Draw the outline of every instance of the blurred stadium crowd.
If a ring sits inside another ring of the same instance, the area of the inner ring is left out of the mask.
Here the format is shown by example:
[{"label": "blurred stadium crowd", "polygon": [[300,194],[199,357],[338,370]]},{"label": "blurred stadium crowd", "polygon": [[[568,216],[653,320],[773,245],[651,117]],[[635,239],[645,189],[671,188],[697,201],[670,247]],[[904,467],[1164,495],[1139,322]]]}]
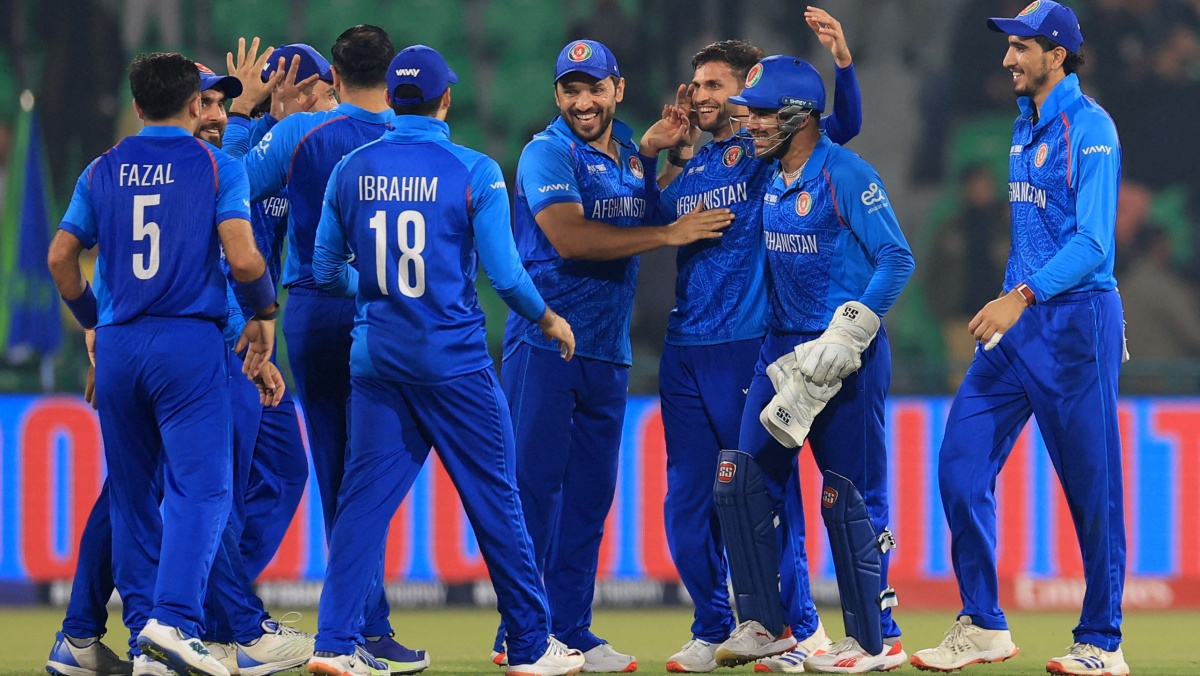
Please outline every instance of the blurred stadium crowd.
[{"label": "blurred stadium crowd", "polygon": [[[420,42],[439,48],[459,74],[451,119],[455,140],[493,155],[511,178],[521,148],[553,115],[552,60],[564,41],[586,37],[606,43],[616,54],[627,81],[627,95],[617,114],[639,131],[653,121],[677,84],[691,78],[690,56],[716,38],[746,37],[770,52],[806,57],[832,77],[830,57],[802,25],[805,1],[756,0],[752,3],[729,0],[0,0],[0,204],[14,204],[11,187],[26,165],[17,155],[21,91],[32,90],[43,134],[53,226],[81,168],[120,137],[136,131],[124,69],[140,51],[177,50],[223,72],[226,52],[243,36],[261,36],[268,45],[305,41],[324,51],[347,23],[366,22],[386,27],[397,47]],[[918,273],[888,318],[895,362],[893,393],[952,392],[974,349],[965,324],[1000,288],[1008,247],[1007,152],[1015,110],[1009,73],[1000,66],[1005,42],[983,26],[986,16],[1014,16],[1027,0],[828,0],[822,5],[843,22],[863,92],[864,129],[850,145],[880,170],[917,259]],[[1123,373],[1123,393],[1195,393],[1200,385],[1200,242],[1195,226],[1200,208],[1200,0],[1073,0],[1085,34],[1083,85],[1116,119],[1125,157],[1118,225],[1118,280],[1125,303],[1130,360]],[[644,256],[633,330],[635,356],[630,389],[648,394],[657,390],[658,357],[673,296],[674,252],[660,251]],[[0,335],[0,391],[80,389],[87,362],[73,321],[64,323],[62,346],[49,357]],[[504,308],[484,284],[496,316],[489,324],[490,337],[498,342]],[[23,285],[8,283],[1,313],[9,313]],[[13,259],[12,237],[0,237],[0,260]],[[4,228],[16,228],[12,208],[4,207]]]}]

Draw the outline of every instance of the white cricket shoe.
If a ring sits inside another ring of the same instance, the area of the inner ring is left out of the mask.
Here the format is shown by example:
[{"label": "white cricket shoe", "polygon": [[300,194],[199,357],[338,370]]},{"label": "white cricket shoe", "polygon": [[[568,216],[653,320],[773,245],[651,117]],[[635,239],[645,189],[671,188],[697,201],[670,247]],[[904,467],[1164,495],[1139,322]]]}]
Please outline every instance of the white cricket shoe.
[{"label": "white cricket shoe", "polygon": [[705,673],[714,671],[717,667],[715,656],[716,644],[699,639],[692,639],[682,647],[680,651],[672,655],[666,662],[666,671],[674,673]]},{"label": "white cricket shoe", "polygon": [[828,652],[808,658],[804,663],[806,671],[822,673],[864,673],[878,671],[888,671],[899,668],[906,662],[908,657],[899,640],[889,646],[886,642],[880,655],[868,654],[853,637],[847,637],[832,646]]},{"label": "white cricket shoe", "polygon": [[991,630],[982,628],[973,624],[970,616],[962,615],[956,621],[945,633],[945,637],[939,646],[918,651],[911,656],[910,663],[915,667],[921,670],[947,672],[957,670],[972,664],[1001,662],[1017,655],[1019,648],[1013,643],[1010,630]]},{"label": "white cricket shoe", "polygon": [[132,672],[133,676],[170,676],[174,674],[166,665],[156,661],[145,655],[136,655],[131,662],[133,663]]},{"label": "white cricket shoe", "polygon": [[759,621],[749,620],[739,624],[729,638],[718,646],[715,652],[715,659],[719,666],[731,667],[789,651],[796,645],[797,641],[792,635],[791,628],[787,626],[779,637],[772,635]]},{"label": "white cricket shoe", "polygon": [[553,637],[549,637],[547,651],[532,664],[510,665],[505,670],[506,676],[564,676],[578,673],[584,668],[585,660],[583,653],[578,650],[569,648]]},{"label": "white cricket shoe", "polygon": [[583,653],[585,661],[582,671],[596,673],[622,673],[635,672],[638,667],[636,657],[618,652],[609,643],[602,643]]},{"label": "white cricket shoe", "polygon": [[313,656],[315,639],[313,635],[293,628],[269,618],[262,623],[263,635],[258,639],[249,643],[237,645],[237,660],[241,676],[264,676],[296,667],[307,662]]},{"label": "white cricket shoe", "polygon": [[763,658],[755,662],[754,671],[761,673],[804,673],[804,662],[811,656],[825,654],[833,645],[819,619],[817,628],[807,638],[799,641],[790,651],[771,657]]},{"label": "white cricket shoe", "polygon": [[308,661],[306,669],[311,674],[316,674],[322,676],[389,676],[390,672],[388,664],[375,658],[360,647],[356,647],[352,654],[340,655],[328,652],[314,652],[312,656]]},{"label": "white cricket shoe", "polygon": [[1124,659],[1122,651],[1119,647],[1116,651],[1107,651],[1091,644],[1077,642],[1070,647],[1068,655],[1050,660],[1045,667],[1049,674],[1095,676],[1122,676],[1130,673],[1130,669]]},{"label": "white cricket shoe", "polygon": [[231,676],[239,676],[238,652],[236,643],[221,643],[204,641],[205,645],[211,655],[227,668]]},{"label": "white cricket shoe", "polygon": [[131,661],[122,660],[107,646],[101,642],[100,637],[92,637],[81,639],[69,638],[61,631],[56,634],[56,639],[45,665],[46,672],[60,676],[129,676],[132,672],[133,666]]},{"label": "white cricket shoe", "polygon": [[231,676],[225,666],[211,656],[204,644],[199,638],[185,636],[178,628],[163,624],[155,619],[150,619],[137,638],[138,645],[142,652],[157,661],[165,664],[177,673],[186,676]]}]

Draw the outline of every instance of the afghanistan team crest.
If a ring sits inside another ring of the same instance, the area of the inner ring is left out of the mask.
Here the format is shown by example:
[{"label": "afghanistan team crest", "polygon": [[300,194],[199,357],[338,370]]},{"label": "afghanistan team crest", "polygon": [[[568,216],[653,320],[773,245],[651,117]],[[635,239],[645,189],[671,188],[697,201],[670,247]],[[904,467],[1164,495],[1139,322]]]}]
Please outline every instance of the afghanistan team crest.
[{"label": "afghanistan team crest", "polygon": [[813,201],[811,194],[805,191],[799,194],[796,199],[795,208],[797,215],[804,217],[810,213],[812,207]]},{"label": "afghanistan team crest", "polygon": [[636,155],[632,155],[629,160],[629,167],[634,176],[640,179],[644,177],[644,171],[642,163]]},{"label": "afghanistan team crest", "polygon": [[583,42],[576,42],[571,48],[568,53],[568,58],[573,62],[584,62],[592,56],[592,48],[587,44]]},{"label": "afghanistan team crest", "polygon": [[1037,11],[1042,4],[1041,0],[1034,0],[1019,13],[1018,16],[1025,16],[1033,13]]},{"label": "afghanistan team crest", "polygon": [[755,86],[761,78],[763,71],[762,63],[756,63],[747,74],[746,83],[747,88]]},{"label": "afghanistan team crest", "polygon": [[1038,148],[1034,160],[1035,166],[1039,168],[1043,166],[1048,156],[1049,149],[1047,143],[1042,143]]},{"label": "afghanistan team crest", "polygon": [[723,164],[727,167],[734,167],[744,155],[744,149],[739,145],[733,145],[724,152],[722,158]]}]

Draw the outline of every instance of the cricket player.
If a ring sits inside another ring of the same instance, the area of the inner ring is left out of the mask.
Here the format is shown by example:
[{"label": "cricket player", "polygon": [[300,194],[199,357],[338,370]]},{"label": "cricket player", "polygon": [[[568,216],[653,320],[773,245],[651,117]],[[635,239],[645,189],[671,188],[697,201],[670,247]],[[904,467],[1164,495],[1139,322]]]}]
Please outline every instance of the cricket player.
[{"label": "cricket player", "polygon": [[[658,151],[677,144],[677,138],[662,140],[656,132],[635,145],[629,127],[614,118],[626,85],[611,50],[599,42],[579,39],[565,46],[557,58],[554,78],[555,98],[561,114],[525,147],[518,165],[514,232],[521,259],[542,296],[571,323],[578,340],[577,357],[569,363],[558,358],[558,348],[526,317],[510,312],[505,332],[503,383],[511,407],[517,443],[517,474],[527,524],[545,580],[555,638],[585,653],[588,671],[617,672],[636,670],[636,659],[615,649],[591,631],[591,610],[603,525],[613,500],[631,357],[629,330],[638,266],[637,254],[663,246],[678,246],[704,238],[715,239],[733,219],[729,209],[694,210],[666,227],[644,226],[657,199],[656,166]],[[493,661],[505,661],[501,634],[494,645]]]},{"label": "cricket player", "polygon": [[[906,660],[890,610],[896,595],[887,585],[888,501],[884,404],[890,381],[890,349],[880,320],[899,295],[914,269],[913,258],[877,172],[857,155],[837,145],[819,131],[819,116],[825,107],[825,89],[817,70],[799,58],[781,55],[766,58],[750,69],[742,93],[727,100],[750,109],[743,123],[753,139],[756,157],[775,162],[763,200],[762,225],[769,273],[767,331],[746,399],[737,450],[722,450],[714,489],[741,625],[714,651],[717,664],[734,664],[787,651],[794,642],[780,603],[779,533],[774,524],[781,509],[786,481],[794,474],[797,449],[807,438],[825,481],[822,509],[837,574],[847,637],[803,662],[803,670],[855,673],[893,669]],[[787,527],[802,522],[802,514],[788,515]]]},{"label": "cricket player", "polygon": [[1086,587],[1080,619],[1068,654],[1047,661],[1046,670],[1053,674],[1129,674],[1121,648],[1122,599],[1126,562],[1121,452],[1117,413],[1118,380],[1123,354],[1123,312],[1114,277],[1116,207],[1121,174],[1121,145],[1113,122],[1105,110],[1081,92],[1078,75],[1083,37],[1073,10],[1051,0],[1038,0],[1012,18],[989,18],[988,28],[1008,35],[1003,66],[1011,71],[1020,114],[1014,124],[1009,179],[1012,243],[1001,297],[985,305],[967,327],[981,344],[951,407],[938,460],[941,498],[951,533],[951,556],[964,607],[940,646],[914,653],[911,664],[926,670],[953,671],[970,664],[1003,661],[1017,654],[998,596],[995,480],[1031,414],[1035,417],[1066,498],[1083,559]]},{"label": "cricket player", "polygon": [[[288,198],[288,255],[284,265],[283,282],[288,289],[288,309],[283,324],[293,375],[304,413],[327,534],[331,529],[346,460],[350,387],[351,333],[355,312],[354,298],[322,290],[313,279],[311,263],[322,198],[331,170],[346,154],[384,135],[393,117],[386,93],[386,69],[395,52],[387,32],[377,26],[361,25],[344,30],[332,48],[332,77],[341,103],[331,111],[293,114],[280,121],[241,159],[249,177],[252,200],[261,200],[286,187]],[[411,650],[393,639],[387,601],[381,584],[368,600],[364,629],[367,651],[390,664],[394,674],[419,672],[429,665],[424,650]],[[247,145],[253,123],[246,117],[262,99],[243,95],[229,108],[233,116],[226,133],[226,145],[234,156]],[[237,63],[256,63],[256,57],[238,55]]]},{"label": "cricket player", "polygon": [[[108,465],[113,535],[113,574],[127,606],[126,623],[137,636],[135,648],[181,673],[226,676],[229,671],[209,654],[199,637],[206,582],[229,514],[231,473],[231,417],[225,348],[218,324],[226,313],[225,284],[217,258],[222,247],[239,288],[256,313],[240,341],[248,346],[245,372],[256,377],[274,349],[275,288],[252,236],[245,174],[238,163],[194,136],[200,116],[200,73],[194,63],[178,54],[141,55],[131,66],[130,81],[135,106],[146,127],[91,163],[81,177],[49,254],[49,264],[60,293],[85,330],[96,327],[96,391]],[[82,249],[99,245],[95,294],[84,279],[77,260]],[[163,491],[161,513],[155,489],[161,465]]]},{"label": "cricket player", "polygon": [[[312,674],[375,674],[381,666],[356,653],[362,607],[372,587],[381,585],[379,565],[390,520],[416,478],[432,446],[436,448],[462,500],[498,595],[498,606],[508,628],[509,674],[559,675],[577,672],[584,664],[583,655],[549,636],[549,611],[517,493],[512,429],[507,406],[485,344],[485,320],[474,287],[480,261],[500,296],[516,313],[537,325],[568,361],[576,347],[570,325],[545,304],[520,263],[511,234],[507,190],[498,164],[480,153],[451,143],[446,117],[457,76],[438,52],[420,44],[399,52],[388,67],[387,86],[395,117],[392,132],[350,154],[333,169],[326,194],[312,266],[315,281],[336,293],[355,292],[357,306],[352,353],[351,448],[331,537],[330,556],[320,606],[317,651],[307,667]],[[357,271],[346,262],[351,252],[360,263]]]},{"label": "cricket player", "polygon": [[[694,77],[688,89],[695,132],[709,131],[714,137],[694,154],[690,143],[668,154],[669,167],[682,164],[680,175],[663,190],[658,209],[666,222],[702,203],[709,207],[730,206],[738,217],[722,239],[680,247],[677,259],[676,303],[670,315],[659,375],[667,458],[667,492],[664,508],[666,531],[672,557],[695,608],[691,640],[667,660],[668,672],[706,672],[716,670],[715,648],[729,636],[736,624],[728,595],[726,558],[711,483],[721,449],[736,448],[746,393],[766,330],[766,255],[761,222],[762,197],[775,170],[770,162],[754,159],[752,142],[731,125],[731,116],[746,112],[727,100],[743,90],[746,74],[765,54],[746,41],[726,40],[710,44],[693,56]],[[784,542],[780,581],[789,623],[798,642],[787,654],[760,660],[760,668],[775,671],[802,669],[803,660],[830,645],[810,596],[801,522],[793,526]],[[840,145],[852,139],[861,126],[861,105],[852,60],[838,21],[814,7],[805,16],[822,41],[827,40],[837,62],[834,116],[821,120],[831,140]],[[788,479],[784,499],[798,506],[799,487],[795,476]]]}]

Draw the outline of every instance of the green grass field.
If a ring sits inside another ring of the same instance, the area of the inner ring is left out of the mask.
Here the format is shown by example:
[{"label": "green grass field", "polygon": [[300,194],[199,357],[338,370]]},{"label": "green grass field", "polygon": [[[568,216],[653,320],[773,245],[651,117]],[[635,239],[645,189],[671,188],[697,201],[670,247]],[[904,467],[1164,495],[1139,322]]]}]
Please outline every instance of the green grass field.
[{"label": "green grass field", "polygon": [[[393,614],[392,621],[402,642],[429,649],[433,663],[427,674],[484,674],[499,676],[502,672],[487,661],[497,614],[476,610],[420,610]],[[1200,674],[1200,651],[1193,651],[1188,637],[1200,636],[1200,613],[1129,613],[1125,619],[1125,653],[1134,674]],[[594,630],[621,650],[638,655],[641,674],[666,674],[664,660],[689,638],[690,613],[681,609],[655,610],[600,610],[595,615]],[[61,609],[0,609],[0,657],[0,676],[40,674],[62,616]],[[1014,638],[1023,651],[1015,658],[1002,664],[971,667],[965,673],[991,676],[1044,673],[1045,660],[1064,653],[1071,640],[1074,615],[1057,613],[1010,615]],[[903,612],[896,614],[905,632],[904,645],[908,652],[937,644],[952,619],[949,613]],[[830,633],[838,634],[841,624],[833,608],[823,611]],[[120,653],[124,650],[123,632],[114,630],[105,641]],[[308,612],[297,626],[315,631],[315,611]],[[732,670],[720,669],[717,673],[752,673],[751,665]],[[908,665],[903,670],[919,673]]]}]

